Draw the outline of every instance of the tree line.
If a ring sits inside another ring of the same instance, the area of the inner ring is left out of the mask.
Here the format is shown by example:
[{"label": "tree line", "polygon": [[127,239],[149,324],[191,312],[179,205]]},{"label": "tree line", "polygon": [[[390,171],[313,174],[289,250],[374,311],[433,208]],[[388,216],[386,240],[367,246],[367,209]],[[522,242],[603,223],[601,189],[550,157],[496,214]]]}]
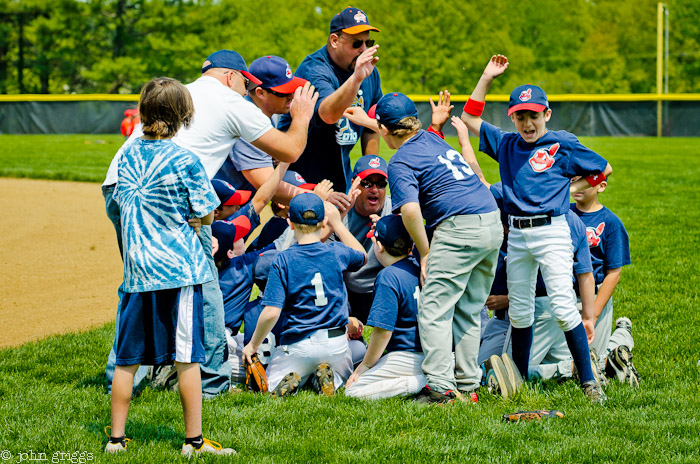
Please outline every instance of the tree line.
[{"label": "tree line", "polygon": [[[263,55],[282,55],[294,68],[308,55],[325,44],[331,17],[348,5],[348,1],[314,0],[266,0],[0,0],[0,94],[136,93],[152,77],[167,75],[188,83],[198,76],[201,63],[208,54],[222,48],[237,50],[249,62]],[[475,0],[470,2],[406,0],[375,0],[351,4],[366,11],[371,23],[383,31],[373,35],[380,45],[378,66],[384,90],[416,94],[432,94],[445,87],[454,93],[470,93],[489,57],[496,52],[508,55],[511,64],[508,73],[494,83],[492,93],[504,93],[524,82],[542,85],[549,93],[656,93],[657,0],[578,0]],[[700,3],[696,0],[669,0],[669,93],[700,92]]]}]

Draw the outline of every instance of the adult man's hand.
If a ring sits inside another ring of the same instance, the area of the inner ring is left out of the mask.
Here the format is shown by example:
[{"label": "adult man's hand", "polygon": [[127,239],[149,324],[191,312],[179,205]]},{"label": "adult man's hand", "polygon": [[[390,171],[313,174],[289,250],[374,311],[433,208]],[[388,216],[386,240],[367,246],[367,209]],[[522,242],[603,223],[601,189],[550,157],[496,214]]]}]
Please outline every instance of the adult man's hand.
[{"label": "adult man's hand", "polygon": [[354,76],[362,80],[370,76],[374,70],[375,66],[379,59],[378,57],[374,56],[380,46],[378,44],[366,49],[357,59],[355,65]]},{"label": "adult man's hand", "polygon": [[316,103],[318,99],[318,92],[315,91],[315,87],[308,82],[306,82],[304,86],[296,89],[294,93],[294,98],[290,107],[290,114],[293,119],[301,118],[309,121],[313,116]]},{"label": "adult man's hand", "polygon": [[332,204],[337,207],[341,214],[344,215],[349,210],[352,205],[352,200],[345,193],[341,192],[333,191],[329,196],[328,201]]}]

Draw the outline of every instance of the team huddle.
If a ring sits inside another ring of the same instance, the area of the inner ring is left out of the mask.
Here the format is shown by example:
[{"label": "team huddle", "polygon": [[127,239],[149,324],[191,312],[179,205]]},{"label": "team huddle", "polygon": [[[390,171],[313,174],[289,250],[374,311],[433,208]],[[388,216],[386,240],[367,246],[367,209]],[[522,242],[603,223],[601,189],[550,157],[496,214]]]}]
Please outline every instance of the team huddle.
[{"label": "team huddle", "polygon": [[[507,111],[517,131],[509,133],[481,119],[490,85],[510,65],[505,55],[492,56],[460,116],[452,116],[449,91],[440,92],[429,129],[423,131],[415,104],[402,93],[382,94],[372,31],[379,32],[360,9],[347,8],[332,18],[327,44],[305,58],[294,75],[284,58],[261,56],[248,67],[238,52],[221,50],[209,55],[202,66],[202,77],[185,86],[170,78],[154,78],[143,87],[139,103],[140,123],[114,157],[102,188],[124,263],[114,343],[106,366],[113,414],[105,452],[124,452],[129,441],[124,432],[132,393],[144,383],[178,385],[185,422],[183,455],[236,453],[202,436],[201,418],[202,398],[237,391],[248,366],[258,359],[264,364],[270,395],[281,398],[306,388],[331,396],[343,387],[345,396],[372,399],[407,396],[422,404],[472,400],[481,386],[508,399],[530,379],[576,379],[591,403],[603,404],[608,377],[638,387],[639,377],[632,363],[632,321],[622,316],[613,324],[613,296],[623,266],[630,263],[629,240],[623,224],[598,198],[607,188],[612,166],[568,132],[546,130],[552,113],[544,90],[534,85],[522,85],[512,91]],[[479,138],[479,149],[499,163],[500,182],[492,185],[485,179],[469,141],[470,133]],[[445,142],[442,130],[448,120],[457,131],[461,153]],[[261,223],[260,212],[270,203],[273,214],[253,240],[248,238]],[[394,153],[388,163],[378,155],[380,136]],[[359,141],[363,154],[352,167],[349,153]],[[363,334],[366,326],[373,328],[368,342]]]}]

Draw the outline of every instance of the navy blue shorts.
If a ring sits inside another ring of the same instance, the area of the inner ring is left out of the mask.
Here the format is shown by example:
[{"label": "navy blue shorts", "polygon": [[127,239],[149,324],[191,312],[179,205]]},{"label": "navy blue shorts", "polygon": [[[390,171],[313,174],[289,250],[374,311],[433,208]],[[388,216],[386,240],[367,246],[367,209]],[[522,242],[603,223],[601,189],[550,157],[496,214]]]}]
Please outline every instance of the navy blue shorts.
[{"label": "navy blue shorts", "polygon": [[121,301],[120,314],[119,335],[116,352],[116,365],[132,365],[136,364],[157,365],[170,364],[174,361],[185,363],[199,363],[205,361],[204,341],[202,285],[197,285],[179,288],[139,293],[125,293]]}]

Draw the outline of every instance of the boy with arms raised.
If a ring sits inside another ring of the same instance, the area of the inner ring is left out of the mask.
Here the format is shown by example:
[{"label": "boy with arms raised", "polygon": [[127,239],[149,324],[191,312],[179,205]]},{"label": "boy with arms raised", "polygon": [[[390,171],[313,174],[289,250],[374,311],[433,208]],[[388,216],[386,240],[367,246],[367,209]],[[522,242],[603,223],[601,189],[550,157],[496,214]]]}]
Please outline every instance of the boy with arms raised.
[{"label": "boy with arms raised", "polygon": [[[295,197],[290,201],[288,222],[298,242],[278,255],[271,268],[263,300],[264,309],[260,316],[252,339],[243,349],[244,364],[252,362],[251,358],[284,311],[284,319],[280,345],[267,368],[269,386],[274,396],[281,397],[294,393],[301,383],[313,375],[314,388],[326,395],[332,395],[352,373],[352,362],[345,328],[349,321],[347,295],[343,280],[343,271],[355,271],[365,264],[367,257],[363,247],[345,227],[335,206],[323,202],[317,194],[304,193]],[[322,228],[330,226],[343,243],[321,243]]]},{"label": "boy with arms raised", "polygon": [[[539,87],[532,85],[519,86],[511,93],[508,112],[517,130],[515,133],[507,133],[481,119],[485,97],[494,78],[504,73],[508,66],[508,59],[500,54],[491,58],[464,109],[462,118],[471,132],[480,137],[480,150],[498,161],[503,188],[505,212],[509,214],[508,260],[507,277],[510,304],[509,315],[512,326],[513,359],[523,377],[527,377],[533,334],[535,287],[538,269],[542,272],[554,316],[563,330],[580,377],[582,389],[591,402],[603,404],[606,398],[591,369],[588,342],[594,335],[594,319],[590,310],[579,314],[576,305],[576,297],[572,287],[573,253],[570,230],[565,217],[568,206],[570,193],[598,183],[612,172],[612,167],[601,156],[582,145],[574,135],[564,131],[548,131],[546,125],[552,114],[545,92]],[[570,184],[570,179],[581,176],[580,180]]]},{"label": "boy with arms raised", "polygon": [[124,265],[123,297],[120,302],[119,335],[116,348],[116,366],[112,386],[111,410],[112,416],[111,433],[105,452],[124,452],[129,439],[125,438],[125,427],[131,398],[133,377],[140,364],[159,365],[175,362],[178,373],[185,426],[185,441],[181,453],[188,456],[201,453],[230,454],[234,452],[202,437],[201,426],[202,391],[199,363],[205,361],[202,284],[214,279],[202,245],[187,221],[196,216],[206,225],[211,223],[218,200],[201,163],[195,154],[174,144],[171,140],[183,124],[187,127],[193,116],[194,108],[190,94],[182,84],[171,78],[157,78],[144,85],[139,105],[144,135],[126,148],[118,163],[118,177],[113,196],[120,207]]}]

